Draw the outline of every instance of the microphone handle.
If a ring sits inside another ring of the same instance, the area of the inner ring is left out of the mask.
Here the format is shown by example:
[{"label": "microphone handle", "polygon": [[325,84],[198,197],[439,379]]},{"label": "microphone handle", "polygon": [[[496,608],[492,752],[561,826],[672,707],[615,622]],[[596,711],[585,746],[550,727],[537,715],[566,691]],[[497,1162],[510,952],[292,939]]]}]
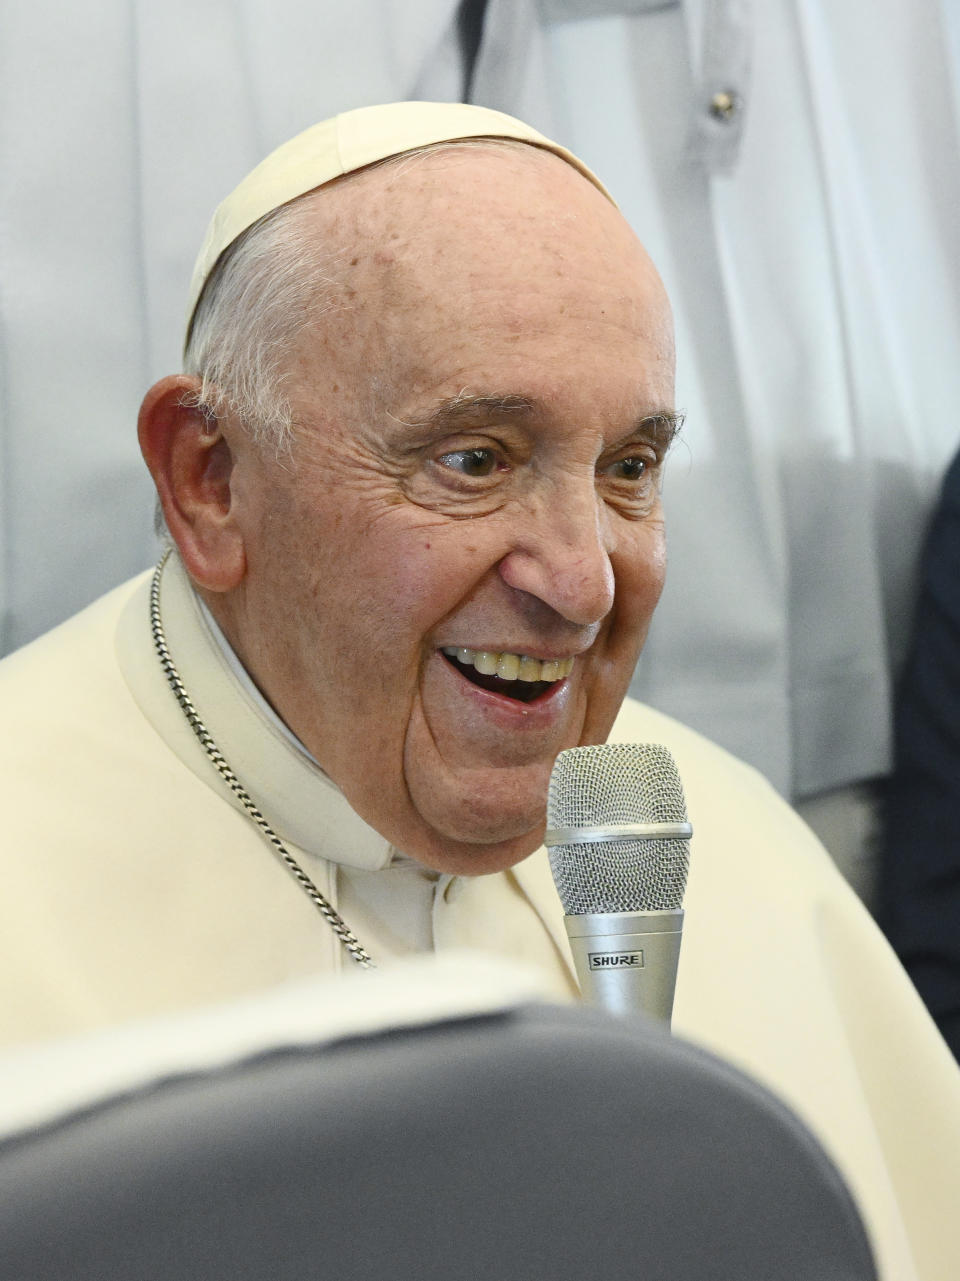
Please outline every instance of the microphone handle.
[{"label": "microphone handle", "polygon": [[670,1025],[682,935],[683,909],[670,910],[568,915],[564,918],[583,997],[590,1003],[621,1016],[640,1012]]}]

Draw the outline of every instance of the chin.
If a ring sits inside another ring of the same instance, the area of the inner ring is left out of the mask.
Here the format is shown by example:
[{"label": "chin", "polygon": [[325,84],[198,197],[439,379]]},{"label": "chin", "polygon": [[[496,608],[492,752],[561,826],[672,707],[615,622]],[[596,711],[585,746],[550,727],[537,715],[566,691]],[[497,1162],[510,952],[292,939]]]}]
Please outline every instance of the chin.
[{"label": "chin", "polygon": [[415,850],[408,848],[408,853],[427,866],[442,873],[459,876],[473,876],[497,873],[508,869],[528,857],[542,844],[545,826],[542,812],[533,826],[527,823],[522,830],[505,835],[500,833],[475,834],[457,839],[433,829]]}]

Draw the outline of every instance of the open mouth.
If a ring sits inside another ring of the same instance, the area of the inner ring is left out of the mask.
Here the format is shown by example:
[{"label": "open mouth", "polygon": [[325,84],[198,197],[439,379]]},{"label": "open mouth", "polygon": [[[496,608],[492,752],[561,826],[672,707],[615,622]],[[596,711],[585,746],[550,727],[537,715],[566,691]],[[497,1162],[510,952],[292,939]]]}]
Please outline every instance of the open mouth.
[{"label": "open mouth", "polygon": [[574,659],[544,661],[524,655],[469,650],[464,648],[444,647],[442,652],[449,662],[468,680],[484,689],[521,702],[530,703],[540,697],[570,674]]}]

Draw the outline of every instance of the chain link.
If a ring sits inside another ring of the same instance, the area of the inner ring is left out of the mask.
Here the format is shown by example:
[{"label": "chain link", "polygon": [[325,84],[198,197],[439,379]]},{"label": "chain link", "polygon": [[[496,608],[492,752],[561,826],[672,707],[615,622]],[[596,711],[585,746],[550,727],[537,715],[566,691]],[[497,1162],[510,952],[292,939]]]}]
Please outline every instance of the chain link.
[{"label": "chain link", "polygon": [[150,616],[152,636],[158,657],[169,685],[190,726],[210,761],[291,874],[330,926],[351,958],[363,969],[376,968],[370,956],[341,917],[288,850],[237,778],[194,707],[169,652],[161,620],[159,600],[162,572],[171,552],[167,548],[156,567],[151,584],[150,599]]}]

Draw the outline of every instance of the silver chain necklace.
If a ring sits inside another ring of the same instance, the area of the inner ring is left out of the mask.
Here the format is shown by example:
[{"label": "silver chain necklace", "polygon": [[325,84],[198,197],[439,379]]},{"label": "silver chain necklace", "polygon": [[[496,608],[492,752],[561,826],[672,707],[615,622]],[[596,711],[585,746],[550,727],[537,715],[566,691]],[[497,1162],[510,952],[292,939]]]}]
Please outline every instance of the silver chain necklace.
[{"label": "silver chain necklace", "polygon": [[301,867],[269,824],[239,781],[194,707],[170,654],[161,620],[159,602],[162,572],[170,553],[169,548],[162,556],[153,574],[150,595],[150,622],[155,649],[169,685],[191,728],[208,758],[290,873],[331,927],[345,949],[356,963],[366,969],[375,968],[372,959],[342,918]]}]

